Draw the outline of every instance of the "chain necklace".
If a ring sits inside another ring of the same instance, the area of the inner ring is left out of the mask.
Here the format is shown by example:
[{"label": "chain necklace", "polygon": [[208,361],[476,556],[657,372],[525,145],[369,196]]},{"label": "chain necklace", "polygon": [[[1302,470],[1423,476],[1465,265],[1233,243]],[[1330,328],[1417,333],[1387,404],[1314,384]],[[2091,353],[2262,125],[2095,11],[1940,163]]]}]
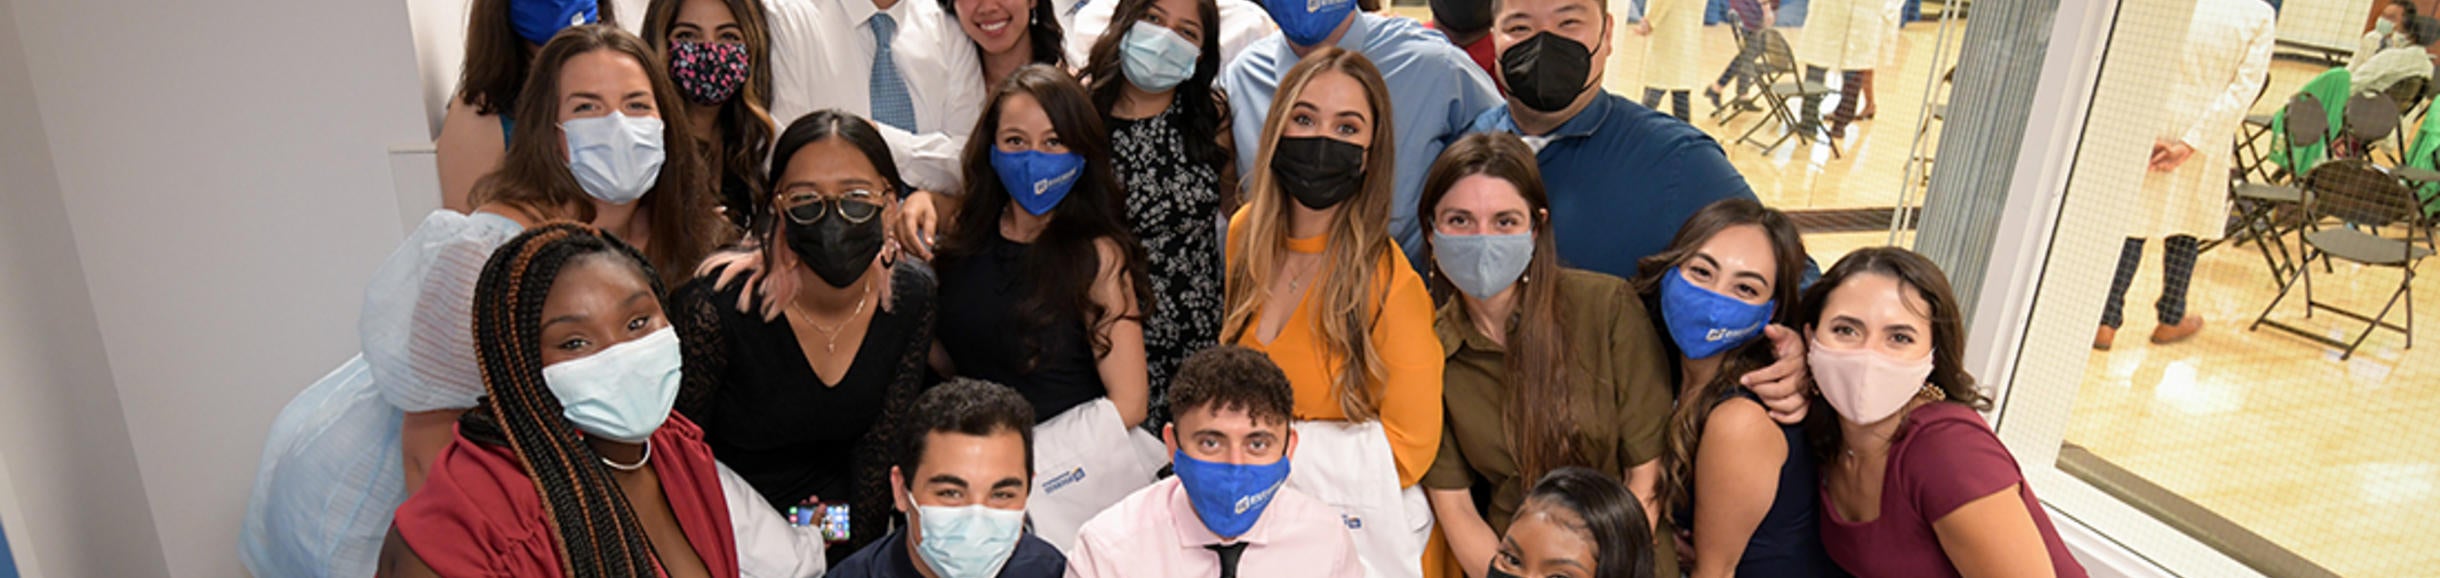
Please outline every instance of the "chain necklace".
[{"label": "chain necklace", "polygon": [[791,303],[788,307],[793,317],[801,320],[807,326],[824,335],[826,339],[825,353],[835,353],[838,336],[845,327],[863,313],[870,300],[873,284],[868,280],[864,285],[864,290],[852,312],[834,325],[826,328],[815,322],[812,315],[795,303]]}]

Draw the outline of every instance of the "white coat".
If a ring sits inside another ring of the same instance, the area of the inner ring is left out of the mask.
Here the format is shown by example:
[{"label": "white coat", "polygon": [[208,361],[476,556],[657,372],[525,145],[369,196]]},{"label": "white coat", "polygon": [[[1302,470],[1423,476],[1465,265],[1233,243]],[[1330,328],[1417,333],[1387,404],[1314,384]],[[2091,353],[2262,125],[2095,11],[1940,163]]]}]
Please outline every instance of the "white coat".
[{"label": "white coat", "polygon": [[1652,24],[1652,33],[1647,37],[1646,50],[1642,62],[1643,84],[1646,88],[1673,91],[1690,90],[1705,83],[1700,65],[1701,35],[1705,4],[1702,0],[1646,0],[1644,22]]},{"label": "white coat", "polygon": [[1884,0],[1813,0],[1808,9],[1807,19],[1801,31],[1797,51],[1798,58],[1806,64],[1834,70],[1867,70],[1875,68],[1881,59],[1881,46],[1885,39]]},{"label": "white coat", "polygon": [[2155,238],[2184,234],[2207,240],[2221,238],[2227,215],[2228,177],[2235,135],[2267,78],[2275,35],[2275,14],[2263,0],[2197,0],[2181,52],[2173,56],[2173,80],[2165,89],[2156,138],[2181,140],[2196,152],[2172,172],[2146,172],[2140,205],[2151,209],[2128,237]]}]

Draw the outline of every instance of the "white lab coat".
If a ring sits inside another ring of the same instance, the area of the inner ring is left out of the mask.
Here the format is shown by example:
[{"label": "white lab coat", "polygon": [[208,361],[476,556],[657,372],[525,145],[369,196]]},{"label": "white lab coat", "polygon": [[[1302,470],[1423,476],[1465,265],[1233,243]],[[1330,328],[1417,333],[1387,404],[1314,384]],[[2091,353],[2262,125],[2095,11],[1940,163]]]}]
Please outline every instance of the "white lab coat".
[{"label": "white lab coat", "polygon": [[2196,152],[2174,171],[2145,173],[2140,206],[2151,208],[2128,236],[2152,238],[2183,234],[2207,240],[2221,238],[2227,215],[2228,175],[2233,151],[2231,142],[2266,79],[2275,36],[2273,10],[2260,0],[2197,0],[2182,50],[2172,58],[2173,81],[2164,89],[2157,138],[2182,140]]},{"label": "white lab coat", "polygon": [[1646,0],[1644,20],[1652,24],[1652,32],[1647,38],[1645,55],[1642,61],[1643,84],[1646,88],[1673,91],[1690,90],[1707,82],[1700,67],[1702,21],[1705,5],[1701,0]]},{"label": "white lab coat", "polygon": [[1807,19],[1800,32],[1796,56],[1806,64],[1834,70],[1867,70],[1875,68],[1881,58],[1881,46],[1885,39],[1884,0],[1813,0],[1808,9]]}]

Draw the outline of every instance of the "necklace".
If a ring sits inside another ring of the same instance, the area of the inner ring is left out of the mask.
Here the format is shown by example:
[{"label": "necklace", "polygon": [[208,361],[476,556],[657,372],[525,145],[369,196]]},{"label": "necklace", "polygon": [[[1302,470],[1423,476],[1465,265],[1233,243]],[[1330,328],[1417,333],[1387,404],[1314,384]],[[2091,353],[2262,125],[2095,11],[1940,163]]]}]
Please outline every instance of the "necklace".
[{"label": "necklace", "polygon": [[634,471],[643,467],[649,462],[652,452],[652,444],[648,438],[644,444],[643,456],[631,464],[623,464],[616,462],[605,456],[600,458],[604,465],[618,471]]},{"label": "necklace", "polygon": [[835,353],[838,335],[848,324],[861,315],[869,302],[872,289],[871,281],[867,281],[864,286],[864,290],[852,312],[834,325],[826,328],[815,322],[812,315],[793,302],[788,306],[794,317],[802,319],[803,323],[826,337],[826,353]]},{"label": "necklace", "polygon": [[1320,268],[1320,261],[1318,257],[1311,265],[1304,267],[1302,271],[1291,277],[1286,293],[1290,296],[1300,295],[1304,286]]}]

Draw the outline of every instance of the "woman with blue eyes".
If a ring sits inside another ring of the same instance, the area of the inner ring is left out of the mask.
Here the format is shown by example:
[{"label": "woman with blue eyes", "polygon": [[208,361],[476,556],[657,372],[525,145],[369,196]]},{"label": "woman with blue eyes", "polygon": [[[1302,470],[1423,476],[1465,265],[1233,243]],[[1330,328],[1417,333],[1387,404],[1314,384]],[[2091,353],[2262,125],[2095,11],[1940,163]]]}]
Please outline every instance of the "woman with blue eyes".
[{"label": "woman with blue eyes", "polygon": [[964,175],[968,188],[939,246],[940,316],[932,364],[938,373],[1005,384],[1021,393],[1036,411],[1034,489],[1026,504],[1035,529],[1044,540],[1063,548],[1072,545],[1076,529],[1094,514],[1153,481],[1166,456],[1157,439],[1137,428],[1147,417],[1148,393],[1143,317],[1153,305],[1141,247],[1126,227],[1123,194],[1113,170],[1106,130],[1081,85],[1059,67],[1032,64],[1016,71],[995,90],[965,150]]},{"label": "woman with blue eyes", "polygon": [[1432,520],[1420,482],[1442,442],[1442,351],[1432,332],[1432,300],[1387,229],[1396,174],[1390,96],[1378,68],[1360,54],[1326,46],[1313,52],[1288,71],[1267,114],[1245,206],[1233,216],[1227,233],[1225,302],[1221,341],[1266,353],[1288,377],[1295,395],[1294,424],[1300,440],[1288,484],[1344,512],[1365,565],[1377,576],[1419,576]]},{"label": "woman with blue eyes", "polygon": [[1801,426],[1776,424],[1754,393],[1740,385],[1739,376],[1777,361],[1771,342],[1760,337],[1767,325],[1792,323],[1807,257],[1797,228],[1782,214],[1751,200],[1735,199],[1712,203],[1689,218],[1666,251],[1644,259],[1637,283],[1642,299],[1657,306],[1678,385],[1676,406],[1667,419],[1658,506],[1671,514],[1675,531],[1686,538],[1692,559],[1679,561],[1693,577],[1766,576],[1845,576],[1823,550],[1818,523],[1818,470]]}]

